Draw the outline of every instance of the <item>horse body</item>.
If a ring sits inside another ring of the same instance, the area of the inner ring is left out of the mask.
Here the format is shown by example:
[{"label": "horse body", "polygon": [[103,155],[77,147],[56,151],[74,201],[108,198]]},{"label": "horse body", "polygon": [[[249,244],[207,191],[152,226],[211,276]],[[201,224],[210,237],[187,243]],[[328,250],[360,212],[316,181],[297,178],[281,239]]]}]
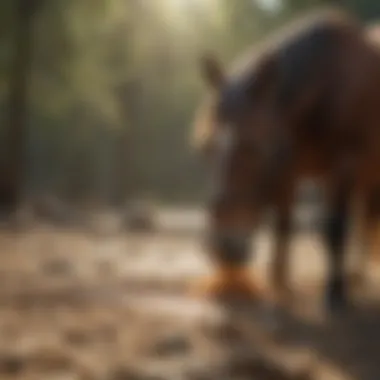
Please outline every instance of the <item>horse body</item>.
[{"label": "horse body", "polygon": [[[345,254],[344,241],[346,237],[350,205],[355,198],[361,201],[363,235],[367,234],[379,213],[380,161],[380,47],[371,30],[364,29],[355,20],[344,13],[334,11],[321,14],[276,43],[263,47],[259,53],[245,59],[244,65],[227,77],[216,61],[209,58],[203,62],[204,77],[212,90],[211,96],[194,126],[201,147],[209,147],[211,154],[216,192],[212,194],[209,212],[214,238],[212,247],[221,266],[242,268],[246,265],[248,237],[266,206],[271,205],[277,209],[277,222],[275,228],[275,245],[272,272],[272,280],[278,294],[288,287],[286,279],[290,217],[295,187],[302,178],[311,177],[319,180],[325,185],[329,212],[324,233],[328,252],[329,270],[326,298],[329,306],[333,308],[346,304],[346,287],[343,272]],[[232,273],[227,270],[224,280]],[[225,141],[221,143],[222,134]]]}]

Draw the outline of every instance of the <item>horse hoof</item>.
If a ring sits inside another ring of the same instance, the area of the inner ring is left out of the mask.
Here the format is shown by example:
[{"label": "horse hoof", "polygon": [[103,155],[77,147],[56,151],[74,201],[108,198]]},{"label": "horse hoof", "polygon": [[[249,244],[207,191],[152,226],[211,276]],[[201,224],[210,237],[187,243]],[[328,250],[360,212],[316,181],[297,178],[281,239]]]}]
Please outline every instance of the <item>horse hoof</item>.
[{"label": "horse hoof", "polygon": [[348,309],[348,305],[346,303],[342,302],[333,302],[330,300],[331,301],[327,301],[327,303],[326,308],[328,313],[332,316],[341,315],[346,313]]},{"label": "horse hoof", "polygon": [[329,312],[335,314],[347,311],[348,305],[348,298],[345,285],[341,278],[333,278],[329,283],[326,290],[326,307]]},{"label": "horse hoof", "polygon": [[254,276],[245,269],[240,269],[238,270],[231,270],[227,271],[223,270],[211,276],[201,279],[193,288],[192,293],[198,296],[210,298],[240,298],[254,300],[261,299],[262,291],[254,278]]},{"label": "horse hoof", "polygon": [[348,300],[346,296],[342,294],[328,294],[326,298],[326,308],[329,314],[334,315],[339,315],[347,313],[349,311],[350,307]]}]

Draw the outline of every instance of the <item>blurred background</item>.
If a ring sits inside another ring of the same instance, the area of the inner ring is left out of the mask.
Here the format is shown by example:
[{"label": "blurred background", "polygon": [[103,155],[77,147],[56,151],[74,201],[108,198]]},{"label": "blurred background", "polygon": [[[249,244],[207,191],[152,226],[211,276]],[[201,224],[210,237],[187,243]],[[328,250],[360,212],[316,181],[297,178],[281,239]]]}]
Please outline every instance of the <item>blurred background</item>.
[{"label": "blurred background", "polygon": [[[211,48],[227,65],[249,47],[302,13],[328,4],[346,7],[367,23],[376,23],[380,15],[380,0],[0,0],[0,373],[0,378],[105,380],[214,379],[297,379],[259,361],[264,342],[252,343],[236,324],[221,324],[214,311],[191,303],[184,288],[196,276],[209,273],[210,267],[201,248],[203,227],[202,207],[207,191],[207,173],[205,165],[189,143],[191,123],[204,92],[199,73],[199,57]],[[308,318],[295,319],[287,330],[295,342],[282,346],[288,354],[295,347],[318,353],[324,380],[338,368],[343,378],[377,380],[380,376],[375,344],[380,342],[380,313],[372,311],[366,317],[347,325],[317,327]],[[318,189],[313,183],[305,183],[301,190],[292,257],[296,282],[320,280],[325,263],[320,240],[316,235],[321,207]],[[270,232],[264,230],[256,241],[259,248],[254,266],[264,275],[271,243]],[[315,300],[315,286],[300,286],[307,300]],[[288,359],[270,346],[267,351],[289,364]],[[272,341],[269,331],[265,343]]]},{"label": "blurred background", "polygon": [[0,203],[12,209],[23,201],[50,196],[72,203],[89,203],[105,206],[120,206],[133,199],[147,198],[167,204],[192,204],[201,202],[205,194],[204,168],[196,154],[190,149],[188,139],[193,115],[203,89],[198,70],[198,61],[203,51],[213,49],[227,64],[249,46],[302,12],[323,4],[342,4],[353,10],[365,21],[373,21],[380,13],[380,6],[377,0],[328,1],[324,0],[196,0],[2,0],[0,7],[1,23],[0,65],[1,139]]}]

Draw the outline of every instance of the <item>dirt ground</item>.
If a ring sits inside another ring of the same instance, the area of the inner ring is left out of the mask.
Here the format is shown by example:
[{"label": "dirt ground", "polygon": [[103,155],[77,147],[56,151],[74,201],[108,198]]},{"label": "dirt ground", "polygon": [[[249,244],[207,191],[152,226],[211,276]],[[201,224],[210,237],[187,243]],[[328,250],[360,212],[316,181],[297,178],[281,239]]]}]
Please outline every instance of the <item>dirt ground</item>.
[{"label": "dirt ground", "polygon": [[[312,236],[296,236],[292,250],[292,282],[296,296],[291,310],[272,310],[265,304],[218,304],[188,296],[187,287],[195,278],[208,273],[211,269],[202,252],[199,235],[121,233],[104,235],[80,231],[66,231],[46,226],[35,226],[23,232],[0,231],[0,379],[72,379],[137,380],[182,379],[186,380],[269,379],[351,379],[380,380],[380,310],[376,302],[376,286],[372,284],[364,296],[356,297],[355,307],[349,314],[333,320],[326,319],[321,312],[320,298],[324,269],[323,257],[318,239]],[[264,285],[271,237],[263,232],[257,239],[255,268]]]}]

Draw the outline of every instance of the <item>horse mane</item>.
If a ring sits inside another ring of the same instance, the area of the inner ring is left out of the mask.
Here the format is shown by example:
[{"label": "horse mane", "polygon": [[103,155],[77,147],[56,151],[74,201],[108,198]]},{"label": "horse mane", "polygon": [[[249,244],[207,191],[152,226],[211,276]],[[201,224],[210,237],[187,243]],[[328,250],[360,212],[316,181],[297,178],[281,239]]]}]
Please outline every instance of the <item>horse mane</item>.
[{"label": "horse mane", "polygon": [[331,24],[344,26],[356,24],[356,19],[348,12],[336,7],[329,6],[325,7],[321,7],[315,10],[303,13],[281,27],[258,42],[251,46],[239,57],[232,64],[229,77],[234,77],[239,76],[252,72],[262,58],[264,56],[279,49],[282,46],[295,39],[309,29],[314,25],[323,24]]},{"label": "horse mane", "polygon": [[[259,43],[252,46],[233,63],[227,73],[227,87],[235,87],[232,91],[239,91],[238,86],[250,81],[267,62],[275,60],[276,64],[276,70],[281,72],[281,82],[278,87],[279,97],[286,101],[300,94],[308,75],[305,70],[310,68],[317,70],[320,63],[318,59],[324,58],[335,50],[336,42],[334,38],[334,30],[343,29],[356,30],[359,26],[355,18],[345,11],[331,7],[325,7],[302,15],[264,39]],[[202,149],[212,138],[217,129],[215,116],[216,98],[217,94],[210,94],[206,100],[202,103],[196,114],[195,122],[193,123],[192,144],[196,149]]]}]

